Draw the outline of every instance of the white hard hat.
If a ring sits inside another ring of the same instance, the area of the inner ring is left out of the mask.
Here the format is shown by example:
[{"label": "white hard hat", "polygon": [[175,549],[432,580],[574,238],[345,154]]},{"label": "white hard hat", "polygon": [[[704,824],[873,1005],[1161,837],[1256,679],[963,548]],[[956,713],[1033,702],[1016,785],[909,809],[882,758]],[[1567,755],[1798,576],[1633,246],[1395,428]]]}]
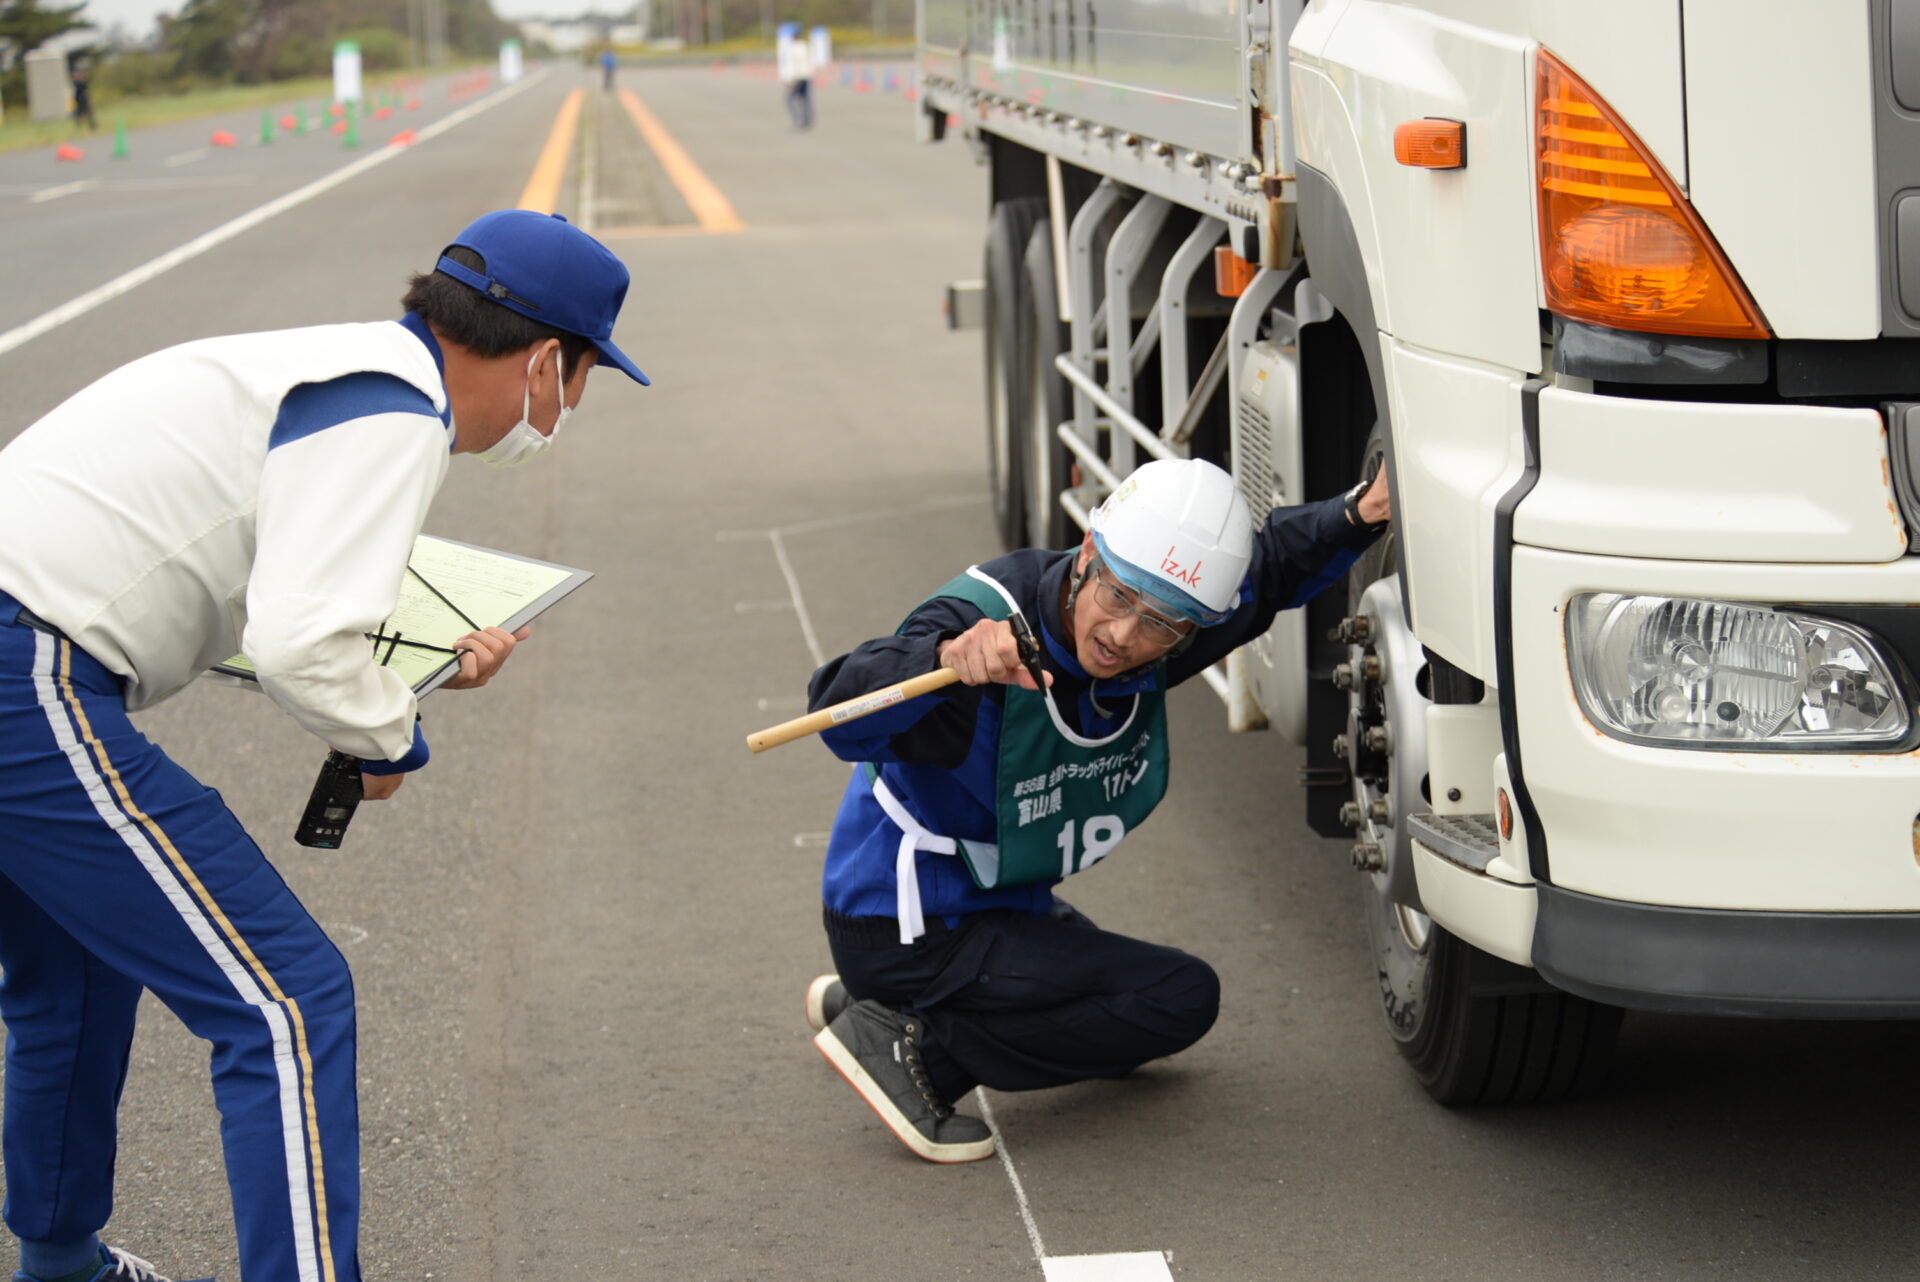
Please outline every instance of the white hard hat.
[{"label": "white hard hat", "polygon": [[1136,469],[1092,515],[1090,526],[1099,557],[1126,586],[1165,605],[1168,613],[1208,626],[1224,622],[1237,608],[1253,549],[1253,517],[1228,474],[1209,462],[1195,459],[1154,460]]}]

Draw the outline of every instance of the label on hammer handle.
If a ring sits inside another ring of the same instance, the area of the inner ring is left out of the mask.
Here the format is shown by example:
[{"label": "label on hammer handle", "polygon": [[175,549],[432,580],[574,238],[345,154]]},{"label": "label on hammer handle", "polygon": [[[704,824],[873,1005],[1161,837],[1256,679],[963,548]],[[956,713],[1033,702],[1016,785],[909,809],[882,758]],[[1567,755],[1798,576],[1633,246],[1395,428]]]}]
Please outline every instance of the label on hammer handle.
[{"label": "label on hammer handle", "polygon": [[834,724],[864,716],[881,709],[904,701],[905,696],[901,688],[896,687],[852,701],[831,710],[830,715]]}]

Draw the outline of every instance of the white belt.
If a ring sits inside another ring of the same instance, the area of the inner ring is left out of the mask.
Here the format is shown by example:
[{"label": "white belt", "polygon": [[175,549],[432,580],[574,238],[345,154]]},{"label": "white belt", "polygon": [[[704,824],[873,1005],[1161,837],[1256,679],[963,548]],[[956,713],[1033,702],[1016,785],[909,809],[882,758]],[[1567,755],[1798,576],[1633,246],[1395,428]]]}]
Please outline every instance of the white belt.
[{"label": "white belt", "polygon": [[902,944],[911,944],[925,933],[915,857],[917,851],[924,850],[943,855],[954,855],[959,850],[955,839],[934,834],[919,823],[890,791],[876,772],[871,782],[871,791],[888,817],[902,832],[896,863],[896,912]]}]

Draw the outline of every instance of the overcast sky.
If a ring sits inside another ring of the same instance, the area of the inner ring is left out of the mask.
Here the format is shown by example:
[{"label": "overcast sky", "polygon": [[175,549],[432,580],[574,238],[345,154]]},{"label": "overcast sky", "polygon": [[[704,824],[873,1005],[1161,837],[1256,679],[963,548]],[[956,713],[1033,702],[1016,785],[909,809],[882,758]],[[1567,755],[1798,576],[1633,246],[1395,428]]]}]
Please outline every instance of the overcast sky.
[{"label": "overcast sky", "polygon": [[[123,25],[134,38],[144,37],[154,30],[156,13],[178,11],[178,0],[88,0],[83,15],[103,31],[116,23]],[[578,16],[587,11],[597,11],[611,15],[631,11],[631,0],[494,0],[495,12],[509,21]]]}]

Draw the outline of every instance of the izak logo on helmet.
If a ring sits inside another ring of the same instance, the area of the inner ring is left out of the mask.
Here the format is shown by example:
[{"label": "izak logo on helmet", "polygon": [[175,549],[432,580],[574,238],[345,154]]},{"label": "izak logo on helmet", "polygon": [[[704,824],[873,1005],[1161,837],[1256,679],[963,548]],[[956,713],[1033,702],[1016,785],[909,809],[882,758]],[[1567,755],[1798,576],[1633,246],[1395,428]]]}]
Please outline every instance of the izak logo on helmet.
[{"label": "izak logo on helmet", "polygon": [[1172,579],[1182,582],[1191,587],[1199,585],[1204,561],[1196,561],[1191,568],[1182,568],[1174,558],[1175,545],[1169,545],[1167,554],[1163,557],[1160,567],[1161,571]]}]

